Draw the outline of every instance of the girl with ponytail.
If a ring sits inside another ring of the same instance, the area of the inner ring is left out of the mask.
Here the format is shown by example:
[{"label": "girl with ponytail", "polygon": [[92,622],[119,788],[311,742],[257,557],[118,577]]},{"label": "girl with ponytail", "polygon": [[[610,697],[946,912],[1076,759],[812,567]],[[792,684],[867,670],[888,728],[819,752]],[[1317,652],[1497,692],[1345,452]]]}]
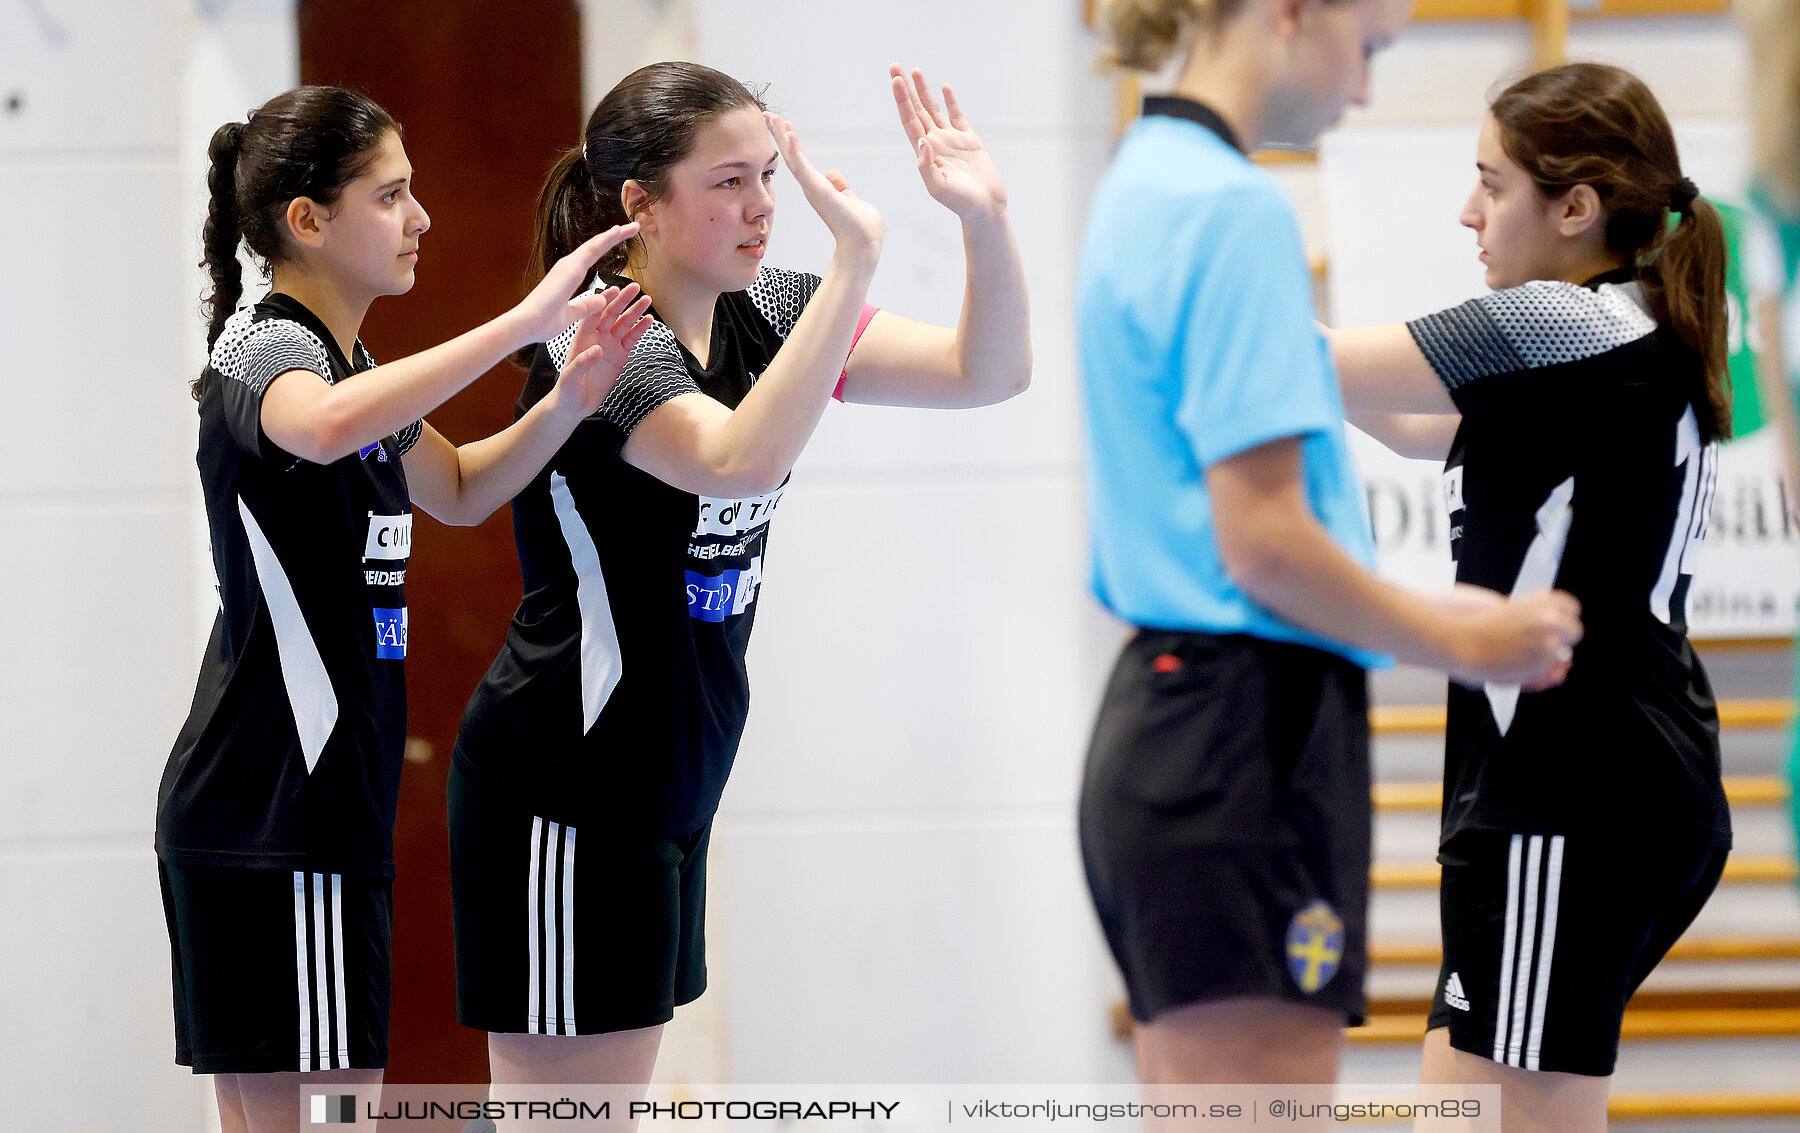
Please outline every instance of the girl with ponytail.
[{"label": "girl with ponytail", "polygon": [[1312,309],[1312,284],[1291,203],[1249,153],[1268,146],[1311,147],[1349,103],[1367,100],[1372,57],[1398,35],[1411,4],[1400,0],[1112,0],[1107,9],[1118,64],[1153,71],[1184,50],[1172,96],[1149,98],[1098,186],[1083,247],[1077,307],[1086,404],[1094,594],[1137,631],[1118,657],[1093,729],[1080,800],[1079,831],[1090,894],[1130,997],[1139,1076],[1148,1085],[1188,1083],[1309,1083],[1306,1101],[1329,1102],[1346,1025],[1363,1018],[1371,825],[1366,669],[1391,654],[1471,680],[1554,681],[1580,628],[1574,602],[1557,593],[1508,604],[1491,595],[1413,593],[1374,576],[1367,517],[1345,439],[1339,390]]},{"label": "girl with ponytail", "polygon": [[[193,388],[200,415],[199,461],[221,603],[189,716],[170,755],[159,791],[156,844],[174,967],[177,1062],[212,1075],[226,1133],[297,1128],[300,1072],[313,1084],[378,1081],[386,1061],[395,805],[405,737],[406,575],[415,500],[445,523],[476,524],[516,493],[611,389],[626,356],[647,327],[647,299],[628,286],[571,299],[598,259],[636,231],[632,225],[601,230],[554,264],[522,303],[483,326],[420,354],[377,366],[357,337],[372,300],[409,291],[429,218],[416,198],[398,124],[359,93],[314,85],[290,91],[215,132],[209,150],[211,203],[202,242],[213,289],[208,300],[209,362]],[[457,448],[420,419],[511,351],[560,334],[570,345],[542,403],[501,434]],[[270,274],[269,295],[241,310],[240,243]]]},{"label": "girl with ponytail", "polygon": [[[831,400],[946,408],[1002,401],[1026,387],[1031,367],[1026,290],[1001,177],[948,85],[941,105],[921,74],[893,69],[888,81],[925,189],[961,220],[968,272],[960,325],[935,327],[872,308],[864,301],[885,235],[882,218],[836,171],[818,172],[807,159],[795,130],[735,79],[698,64],[667,61],[633,72],[598,103],[580,141],[554,167],[538,206],[540,267],[608,225],[636,222],[638,234],[597,263],[595,286],[635,281],[656,296],[657,325],[637,343],[610,399],[574,435],[514,506],[526,591],[506,644],[469,704],[456,744],[450,795],[460,1020],[487,1032],[496,1097],[518,1084],[648,1083],[663,1023],[705,988],[703,913],[708,834],[749,711],[746,660],[770,524],[793,464]],[[777,156],[836,241],[823,277],[764,265],[775,216]],[[519,407],[535,407],[571,346],[562,336],[535,351]]]},{"label": "girl with ponytail", "polygon": [[1539,692],[1489,684],[1450,686],[1440,861],[1444,960],[1425,1046],[1424,1081],[1499,1084],[1506,1131],[1602,1131],[1626,1002],[1698,913],[1719,880],[1732,837],[1721,779],[1717,713],[1708,679],[1686,635],[1685,603],[1717,476],[1717,442],[1732,435],[1726,362],[1725,243],[1719,215],[1683,173],[1670,125],[1648,87],[1619,67],[1571,62],[1515,81],[1493,101],[1476,146],[1478,180],[1459,219],[1475,233],[1491,294],[1403,325],[1336,332],[1332,339],[1351,419],[1403,455],[1443,459],[1458,581],[1518,595],[1558,584],[1581,600],[1587,631],[1563,685]]}]

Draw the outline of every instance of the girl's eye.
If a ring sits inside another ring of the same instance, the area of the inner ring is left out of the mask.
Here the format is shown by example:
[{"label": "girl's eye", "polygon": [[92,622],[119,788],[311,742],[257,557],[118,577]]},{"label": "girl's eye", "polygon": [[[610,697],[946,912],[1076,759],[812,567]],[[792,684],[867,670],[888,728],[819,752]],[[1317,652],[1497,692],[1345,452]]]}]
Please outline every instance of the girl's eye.
[{"label": "girl's eye", "polygon": [[775,170],[771,169],[763,172],[762,177],[765,182],[769,182],[772,181],[775,175]]},{"label": "girl's eye", "polygon": [[724,188],[737,188],[740,179],[737,176],[724,180],[719,187]]},{"label": "girl's eye", "polygon": [[389,204],[393,204],[397,197],[397,193],[391,192],[384,196],[383,201]]}]

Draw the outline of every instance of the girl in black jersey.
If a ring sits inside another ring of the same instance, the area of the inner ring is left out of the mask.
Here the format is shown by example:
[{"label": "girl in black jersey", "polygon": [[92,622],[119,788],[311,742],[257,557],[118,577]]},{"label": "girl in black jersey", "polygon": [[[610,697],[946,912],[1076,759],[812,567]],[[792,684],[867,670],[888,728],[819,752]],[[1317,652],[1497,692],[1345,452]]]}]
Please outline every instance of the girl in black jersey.
[{"label": "girl in black jersey", "polygon": [[[692,63],[657,63],[626,77],[594,109],[581,144],[555,166],[539,205],[541,263],[607,225],[637,221],[641,234],[600,263],[603,281],[635,280],[656,296],[657,325],[636,345],[614,392],[523,494],[514,513],[526,591],[505,646],[471,701],[458,736],[450,793],[460,1019],[487,1032],[494,1083],[648,1082],[663,1022],[704,989],[704,863],[710,825],[745,722],[749,690],[744,665],[771,514],[778,508],[789,470],[834,394],[844,400],[949,408],[998,402],[1026,388],[1030,366],[1026,289],[1000,176],[948,87],[941,108],[920,73],[892,68],[891,87],[926,190],[962,220],[969,272],[959,327],[933,327],[874,310],[863,302],[883,240],[883,220],[835,171],[821,174],[807,160],[794,129],[731,77]],[[777,151],[837,243],[824,277],[762,266],[773,221]],[[530,410],[569,348],[560,338],[537,351],[519,408]]]},{"label": "girl in black jersey", "polygon": [[[209,364],[194,388],[200,415],[199,460],[221,602],[189,717],[171,754],[159,792],[156,845],[172,951],[178,1063],[212,1075],[226,1133],[297,1128],[300,1072],[316,1084],[378,1081],[386,1060],[394,812],[405,732],[406,573],[413,498],[446,523],[476,524],[516,493],[611,390],[620,367],[647,324],[647,300],[628,287],[569,300],[598,258],[637,231],[629,225],[599,233],[555,264],[527,298],[507,314],[438,347],[377,368],[356,335],[373,299],[409,291],[428,217],[416,199],[398,125],[366,96],[330,87],[301,87],[218,129],[212,139],[204,261],[212,276]],[[458,449],[419,419],[511,351],[565,331],[572,344],[542,402],[503,433]],[[241,311],[240,242],[270,270],[271,292]]]},{"label": "girl in black jersey", "polygon": [[1686,633],[1684,602],[1716,480],[1716,441],[1729,436],[1723,234],[1719,216],[1682,174],[1672,131],[1651,92],[1618,67],[1569,63],[1515,82],[1494,101],[1477,143],[1478,182],[1460,218],[1477,236],[1491,294],[1407,324],[1333,335],[1350,418],[1403,454],[1447,459],[1445,480],[1458,581],[1514,595],[1556,585],[1580,599],[1586,630],[1564,685],[1537,693],[1499,684],[1450,687],[1441,850],[1444,959],[1425,1048],[1424,1081],[1500,1084],[1505,1131],[1602,1131],[1625,1003],[1696,915],[1719,879],[1730,840],[1712,691]]}]

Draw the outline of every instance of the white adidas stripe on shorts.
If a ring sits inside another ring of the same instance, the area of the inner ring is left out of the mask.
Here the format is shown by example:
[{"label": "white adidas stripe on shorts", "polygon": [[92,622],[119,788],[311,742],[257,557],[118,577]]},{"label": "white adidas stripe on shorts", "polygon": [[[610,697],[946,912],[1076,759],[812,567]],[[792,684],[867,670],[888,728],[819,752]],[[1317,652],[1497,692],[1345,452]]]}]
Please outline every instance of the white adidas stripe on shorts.
[{"label": "white adidas stripe on shorts", "polygon": [[1513,834],[1511,838],[1507,866],[1507,895],[1492,1059],[1498,1063],[1538,1071],[1554,951],[1564,849],[1564,835],[1548,836],[1548,861],[1545,863],[1546,835]]},{"label": "white adidas stripe on shorts", "polygon": [[298,1043],[300,1072],[350,1068],[348,1019],[345,986],[342,875],[294,871],[294,915],[299,1022]]}]

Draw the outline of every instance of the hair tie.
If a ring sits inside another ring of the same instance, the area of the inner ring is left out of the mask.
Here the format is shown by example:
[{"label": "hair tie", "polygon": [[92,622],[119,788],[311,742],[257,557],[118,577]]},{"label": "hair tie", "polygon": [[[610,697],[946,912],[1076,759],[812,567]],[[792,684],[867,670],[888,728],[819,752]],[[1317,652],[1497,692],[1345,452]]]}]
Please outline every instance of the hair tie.
[{"label": "hair tie", "polygon": [[1689,211],[1694,201],[1699,195],[1699,191],[1692,180],[1684,176],[1676,184],[1670,192],[1669,208],[1674,212],[1685,214]]},{"label": "hair tie", "polygon": [[588,144],[585,135],[581,144],[581,154],[584,164],[588,163]]}]

